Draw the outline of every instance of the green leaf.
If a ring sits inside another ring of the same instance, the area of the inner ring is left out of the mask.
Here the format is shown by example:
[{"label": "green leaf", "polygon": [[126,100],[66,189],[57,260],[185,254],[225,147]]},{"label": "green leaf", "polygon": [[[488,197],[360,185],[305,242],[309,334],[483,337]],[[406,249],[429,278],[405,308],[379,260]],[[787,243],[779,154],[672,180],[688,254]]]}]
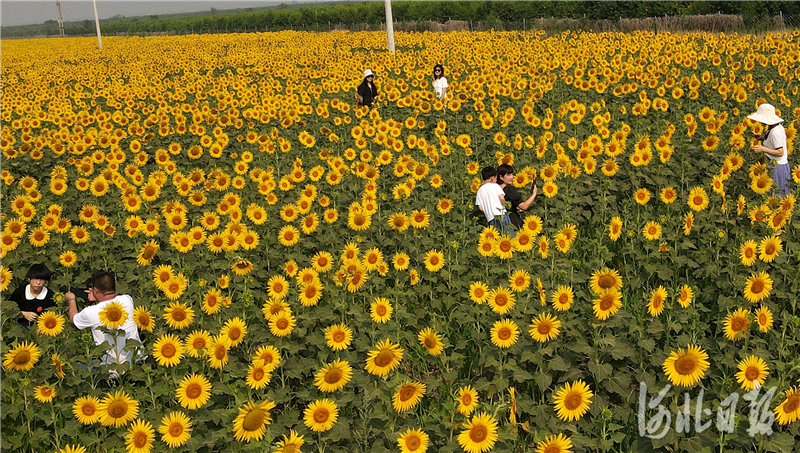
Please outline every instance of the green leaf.
[{"label": "green leaf", "polygon": [[798,451],[795,449],[796,439],[792,434],[783,432],[784,433],[774,433],[771,435],[765,437],[766,441],[764,444],[764,450],[769,452],[780,453],[792,453]]},{"label": "green leaf", "polygon": [[551,369],[558,371],[565,371],[570,369],[571,365],[566,362],[560,355],[556,355],[550,360],[546,363],[549,367]]}]

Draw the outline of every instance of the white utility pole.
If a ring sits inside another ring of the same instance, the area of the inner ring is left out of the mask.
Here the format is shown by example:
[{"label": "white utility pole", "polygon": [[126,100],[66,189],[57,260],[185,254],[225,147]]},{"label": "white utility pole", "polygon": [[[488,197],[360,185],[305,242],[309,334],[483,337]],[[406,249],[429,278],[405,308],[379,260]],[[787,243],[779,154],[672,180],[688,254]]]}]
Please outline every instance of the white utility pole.
[{"label": "white utility pole", "polygon": [[95,20],[97,35],[99,48],[102,49],[102,42],[100,28],[99,20],[97,10],[96,4],[96,0],[93,0],[93,4],[94,10]]},{"label": "white utility pole", "polygon": [[395,53],[395,46],[394,37],[393,24],[391,4],[391,0],[384,0],[385,5],[386,23],[387,35],[389,52]]},{"label": "white utility pole", "polygon": [[58,20],[59,30],[60,36],[64,37],[64,29],[63,22],[60,5],[60,0],[56,0],[56,3],[58,15]]}]

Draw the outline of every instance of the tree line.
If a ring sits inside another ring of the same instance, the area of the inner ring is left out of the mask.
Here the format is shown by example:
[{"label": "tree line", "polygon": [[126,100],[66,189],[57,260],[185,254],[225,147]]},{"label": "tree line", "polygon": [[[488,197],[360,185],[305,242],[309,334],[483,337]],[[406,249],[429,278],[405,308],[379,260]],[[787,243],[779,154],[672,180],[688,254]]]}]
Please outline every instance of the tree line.
[{"label": "tree line", "polygon": [[[745,16],[759,16],[776,14],[793,15],[800,14],[800,2],[788,1],[766,1],[752,2],[730,1],[677,1],[655,2],[654,1],[588,1],[582,2],[560,1],[396,1],[392,3],[393,17],[396,22],[432,21],[443,22],[450,20],[496,22],[519,22],[543,18],[596,20],[712,14],[735,14]],[[295,29],[325,25],[332,27],[342,24],[346,28],[351,24],[381,25],[385,20],[384,3],[378,1],[366,2],[290,6],[285,4],[264,10],[236,12],[213,11],[209,14],[162,18],[155,16],[101,20],[101,30],[108,34],[128,34],[162,32],[270,30]],[[19,37],[49,35],[58,35],[58,24],[53,20],[37,25],[2,27],[2,37]],[[94,22],[86,21],[65,23],[65,34],[75,36],[95,33]]]}]

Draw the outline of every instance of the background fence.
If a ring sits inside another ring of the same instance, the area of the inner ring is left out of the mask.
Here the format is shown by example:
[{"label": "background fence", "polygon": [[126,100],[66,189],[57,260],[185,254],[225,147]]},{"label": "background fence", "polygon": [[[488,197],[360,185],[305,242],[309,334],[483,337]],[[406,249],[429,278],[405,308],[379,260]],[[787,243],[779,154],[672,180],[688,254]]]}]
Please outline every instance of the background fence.
[{"label": "background fence", "polygon": [[[581,30],[599,32],[630,32],[634,31],[671,32],[690,32],[699,31],[717,33],[749,33],[753,34],[800,29],[800,14],[785,14],[779,13],[775,15],[749,15],[727,14],[693,15],[638,18],[601,19],[545,18],[517,21],[486,20],[482,21],[449,20],[443,23],[432,21],[395,22],[394,27],[395,31],[415,32],[488,31],[539,30],[554,33],[570,30]],[[291,27],[250,27],[246,26],[234,28],[189,28],[176,30],[124,32],[104,32],[104,36],[141,36],[271,32],[286,30],[317,32],[346,31],[372,31],[385,30],[385,24],[329,22],[308,24]],[[58,37],[57,33],[33,36],[16,36],[5,29],[2,38],[35,37]],[[85,33],[67,32],[67,36],[94,36],[93,25],[91,31]]]}]

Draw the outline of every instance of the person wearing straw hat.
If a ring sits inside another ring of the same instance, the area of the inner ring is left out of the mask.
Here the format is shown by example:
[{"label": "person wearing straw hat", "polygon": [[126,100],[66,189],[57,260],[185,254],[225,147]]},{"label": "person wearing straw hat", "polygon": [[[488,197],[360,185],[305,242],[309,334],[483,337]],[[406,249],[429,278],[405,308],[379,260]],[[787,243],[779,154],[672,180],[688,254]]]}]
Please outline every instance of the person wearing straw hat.
[{"label": "person wearing straw hat", "polygon": [[782,123],[784,120],[777,116],[774,105],[765,103],[760,105],[755,113],[748,116],[747,118],[763,124],[767,126],[766,130],[755,138],[761,143],[750,147],[754,152],[766,154],[773,162],[773,169],[772,178],[778,189],[781,195],[785,196],[791,193],[790,184],[791,173],[790,166],[788,162],[788,150],[786,133]]},{"label": "person wearing straw hat", "polygon": [[378,95],[378,91],[376,86],[374,83],[374,73],[368,69],[364,71],[364,77],[362,82],[358,87],[356,95],[357,96],[359,105],[371,106]]}]

